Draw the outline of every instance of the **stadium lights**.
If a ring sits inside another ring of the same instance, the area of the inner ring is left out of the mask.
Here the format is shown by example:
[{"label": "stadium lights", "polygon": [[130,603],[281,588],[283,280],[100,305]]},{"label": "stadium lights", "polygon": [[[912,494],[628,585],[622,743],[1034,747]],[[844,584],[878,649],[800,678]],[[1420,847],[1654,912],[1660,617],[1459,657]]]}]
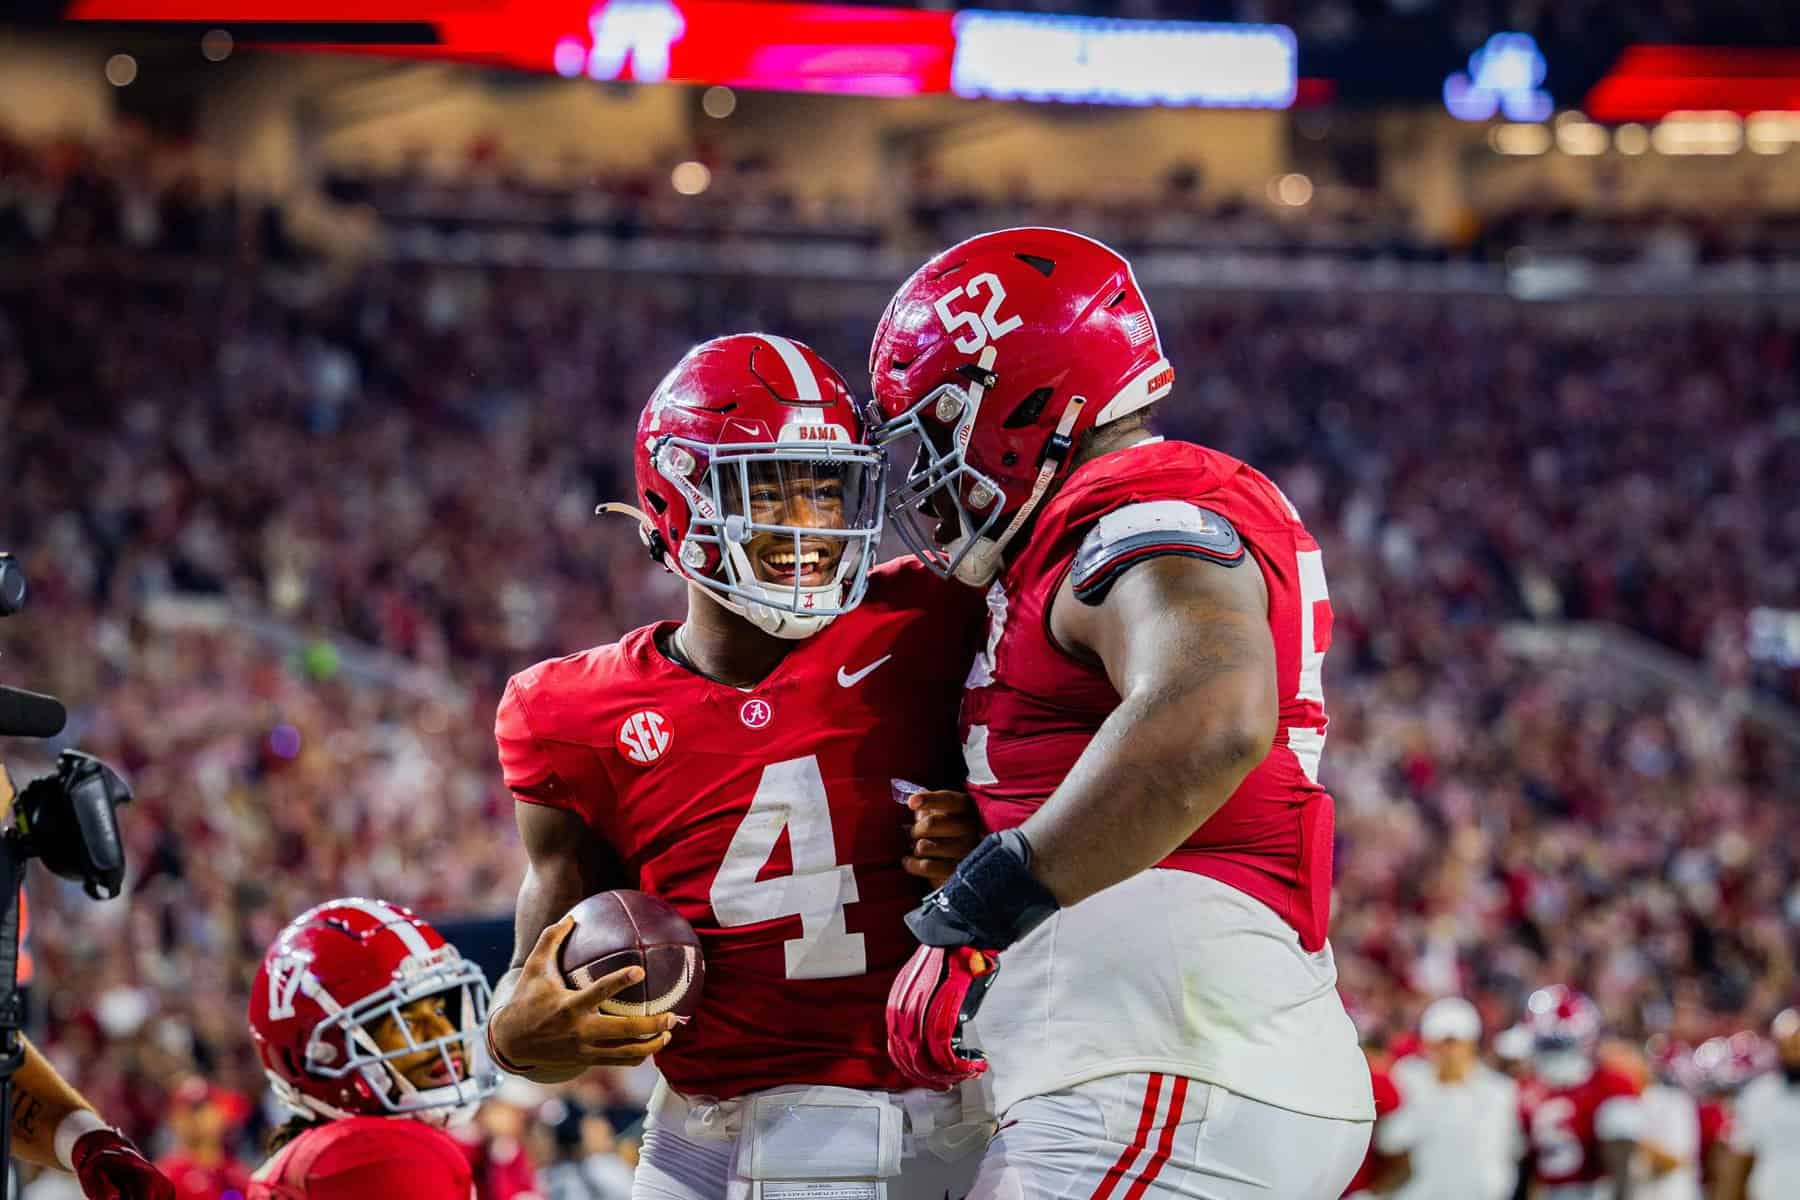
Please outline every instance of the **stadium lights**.
[{"label": "stadium lights", "polygon": [[1564,153],[1574,156],[1594,156],[1604,153],[1610,141],[1607,131],[1600,125],[1586,121],[1576,114],[1578,119],[1564,122],[1559,119],[1555,133],[1556,146]]},{"label": "stadium lights", "polygon": [[1642,124],[1628,123],[1618,127],[1614,132],[1614,144],[1619,153],[1629,156],[1638,156],[1648,151],[1650,147],[1650,133]]},{"label": "stadium lights", "polygon": [[1746,143],[1752,151],[1760,154],[1771,155],[1783,153],[1789,146],[1800,144],[1800,113],[1782,112],[1759,112],[1751,115],[1745,122]]},{"label": "stadium lights", "polygon": [[1275,202],[1288,207],[1302,207],[1309,203],[1314,194],[1314,186],[1310,178],[1303,174],[1289,173],[1271,180],[1268,187],[1269,195]]},{"label": "stadium lights", "polygon": [[689,160],[676,165],[671,172],[671,184],[675,191],[685,196],[697,196],[706,191],[711,181],[711,172],[704,164],[697,161]]},{"label": "stadium lights", "polygon": [[1490,145],[1499,153],[1518,156],[1532,156],[1544,154],[1551,147],[1552,137],[1550,132],[1544,125],[1524,123],[1510,123],[1494,127],[1489,134]]},{"label": "stadium lights", "polygon": [[1553,104],[1550,94],[1541,87],[1547,73],[1547,61],[1532,36],[1525,33],[1496,33],[1468,59],[1468,71],[1451,74],[1443,84],[1443,100],[1448,113],[1461,120],[1479,122],[1501,115],[1514,122],[1536,122],[1549,118]]},{"label": "stadium lights", "polygon": [[1696,155],[1732,155],[1743,145],[1743,123],[1736,114],[1726,111],[1709,112],[1674,112],[1657,125],[1651,135],[1652,144],[1658,153],[1671,156]]},{"label": "stadium lights", "polygon": [[120,88],[128,86],[138,77],[138,65],[134,57],[125,53],[116,53],[107,60],[104,69],[105,78],[113,87]]},{"label": "stadium lights", "polygon": [[703,110],[707,116],[717,119],[727,118],[734,112],[737,105],[736,95],[731,88],[717,85],[707,88],[703,94],[701,104]]}]

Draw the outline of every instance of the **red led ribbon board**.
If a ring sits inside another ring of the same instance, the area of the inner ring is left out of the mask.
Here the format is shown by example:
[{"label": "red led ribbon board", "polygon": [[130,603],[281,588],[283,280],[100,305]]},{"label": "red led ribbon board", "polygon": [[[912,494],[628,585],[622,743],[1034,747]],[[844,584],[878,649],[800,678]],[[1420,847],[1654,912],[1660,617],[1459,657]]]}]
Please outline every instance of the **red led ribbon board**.
[{"label": "red led ribbon board", "polygon": [[[737,0],[613,0],[609,2],[510,2],[425,5],[333,0],[277,0],[235,5],[206,0],[77,0],[66,14],[73,19],[237,27],[244,42],[255,45],[257,25],[316,27],[317,33],[281,39],[288,48],[327,49],[439,58],[604,79],[721,84],[753,88],[877,95],[903,95],[947,91],[955,43],[950,12]],[[352,27],[377,22],[421,22],[436,32],[436,45],[370,43]]]},{"label": "red led ribbon board", "polygon": [[1656,121],[1677,110],[1732,111],[1741,115],[1762,111],[1800,111],[1800,49],[1747,49],[1647,45],[1630,47],[1602,80],[1588,94],[1584,109],[1590,117],[1601,122]]}]

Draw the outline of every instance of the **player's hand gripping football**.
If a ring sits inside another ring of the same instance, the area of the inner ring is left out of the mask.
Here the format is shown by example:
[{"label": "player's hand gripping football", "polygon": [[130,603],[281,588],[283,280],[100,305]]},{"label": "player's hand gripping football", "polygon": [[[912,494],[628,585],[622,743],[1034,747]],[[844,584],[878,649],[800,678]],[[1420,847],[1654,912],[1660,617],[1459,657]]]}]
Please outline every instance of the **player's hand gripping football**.
[{"label": "player's hand gripping football", "polygon": [[70,1161],[84,1197],[88,1200],[176,1200],[176,1192],[170,1180],[160,1171],[124,1136],[112,1129],[96,1129],[82,1136],[72,1147]]},{"label": "player's hand gripping football", "polygon": [[913,817],[908,833],[910,852],[902,861],[903,869],[935,886],[944,885],[960,862],[972,852],[986,832],[972,798],[961,791],[921,789],[894,781],[895,798],[907,806]]},{"label": "player's hand gripping football", "polygon": [[598,1011],[599,1003],[643,978],[643,969],[634,966],[603,976],[584,988],[569,988],[558,966],[558,950],[576,925],[571,915],[542,931],[508,999],[491,1015],[488,1034],[490,1048],[502,1069],[534,1078],[555,1074],[567,1077],[596,1065],[634,1065],[666,1047],[680,1018],[671,1013],[651,1016],[613,1016]]}]

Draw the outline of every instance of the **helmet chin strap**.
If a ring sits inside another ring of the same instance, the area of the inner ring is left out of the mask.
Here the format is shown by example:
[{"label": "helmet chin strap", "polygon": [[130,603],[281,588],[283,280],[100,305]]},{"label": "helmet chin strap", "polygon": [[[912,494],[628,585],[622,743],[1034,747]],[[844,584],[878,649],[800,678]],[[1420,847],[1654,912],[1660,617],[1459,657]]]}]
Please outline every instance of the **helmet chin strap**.
[{"label": "helmet chin strap", "polygon": [[986,586],[997,576],[1007,547],[1041,502],[1051,482],[1066,461],[1072,448],[1071,433],[1086,402],[1085,397],[1075,396],[1069,402],[1047,447],[1045,457],[1030,493],[1002,534],[996,539],[979,538],[958,563],[954,573],[958,580],[972,586]]}]

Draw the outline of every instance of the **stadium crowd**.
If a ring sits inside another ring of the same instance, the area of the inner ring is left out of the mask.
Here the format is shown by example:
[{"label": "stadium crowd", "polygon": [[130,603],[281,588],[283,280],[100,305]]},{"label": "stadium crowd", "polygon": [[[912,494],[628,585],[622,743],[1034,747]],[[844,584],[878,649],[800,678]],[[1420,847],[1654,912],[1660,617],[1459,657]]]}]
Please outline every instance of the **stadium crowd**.
[{"label": "stadium crowd", "polygon": [[[372,892],[438,916],[505,912],[523,865],[490,742],[491,713],[507,673],[674,611],[680,590],[645,559],[630,528],[593,519],[594,502],[627,494],[629,422],[660,376],[690,342],[730,329],[767,328],[807,339],[854,376],[885,289],[740,277],[666,278],[379,265],[352,272],[288,261],[276,226],[213,200],[194,204],[186,242],[134,238],[119,183],[82,166],[38,222],[0,220],[12,250],[0,272],[0,542],[20,552],[36,590],[32,609],[0,626],[6,677],[69,697],[81,746],[122,766],[138,794],[123,820],[133,869],[129,904],[95,905],[40,873],[32,887],[33,1023],[51,1054],[133,1136],[173,1151],[191,1137],[171,1081],[202,1076],[225,1145],[248,1159],[269,1117],[243,1025],[245,990],[265,943],[287,918],[325,896]],[[1718,691],[1750,685],[1800,698],[1800,676],[1758,674],[1743,651],[1748,606],[1800,607],[1800,515],[1775,498],[1800,494],[1800,327],[1778,315],[1405,299],[1153,297],[1180,380],[1161,427],[1243,456],[1274,474],[1319,536],[1330,567],[1336,634],[1328,673],[1333,722],[1326,772],[1340,805],[1335,942],[1346,995],[1372,1039],[1403,1035],[1432,996],[1466,993],[1496,1031],[1536,984],[1571,981],[1593,992],[1618,1037],[1703,1037],[1756,1027],[1793,996],[1800,935],[1800,823],[1794,750],[1697,690],[1630,688],[1604,657],[1542,664],[1501,636],[1511,622],[1575,618],[1621,625],[1694,659]],[[560,1095],[505,1095],[484,1116],[492,1197],[522,1185],[521,1145],[540,1166],[590,1155],[616,1187],[642,1080],[600,1076]]]}]

